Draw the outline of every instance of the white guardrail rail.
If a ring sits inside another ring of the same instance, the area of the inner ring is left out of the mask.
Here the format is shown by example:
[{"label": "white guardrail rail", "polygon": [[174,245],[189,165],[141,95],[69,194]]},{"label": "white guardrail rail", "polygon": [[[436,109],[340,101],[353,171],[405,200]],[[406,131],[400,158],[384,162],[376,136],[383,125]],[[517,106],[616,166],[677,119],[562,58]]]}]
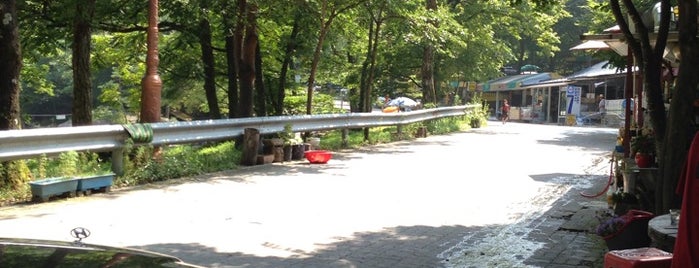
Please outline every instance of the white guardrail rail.
[{"label": "white guardrail rail", "polygon": [[[262,134],[270,134],[283,131],[286,124],[291,124],[293,132],[303,132],[384,126],[401,125],[439,118],[463,115],[475,105],[455,106],[396,113],[359,113],[261,117],[175,122],[151,123],[153,138],[149,144],[156,146],[161,145],[196,143],[212,141],[231,140],[243,135],[245,128],[255,128]],[[116,172],[122,169],[122,151],[125,146],[125,142],[130,136],[123,125],[95,125],[90,126],[66,127],[0,131],[0,162],[5,161],[31,158],[43,155],[53,155],[69,151],[112,152],[112,167]]]}]

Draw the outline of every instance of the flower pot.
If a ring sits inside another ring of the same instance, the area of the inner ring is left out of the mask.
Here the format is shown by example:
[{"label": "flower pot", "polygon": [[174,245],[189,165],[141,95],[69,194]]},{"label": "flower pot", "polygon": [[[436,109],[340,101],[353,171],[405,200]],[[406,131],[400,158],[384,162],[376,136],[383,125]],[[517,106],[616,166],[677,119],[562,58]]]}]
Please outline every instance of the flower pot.
[{"label": "flower pot", "polygon": [[32,199],[36,201],[40,201],[44,202],[48,201],[51,197],[67,195],[71,197],[75,195],[78,187],[79,180],[74,178],[57,177],[55,178],[49,178],[30,182],[30,187],[32,195]]},{"label": "flower pot", "polygon": [[304,148],[304,144],[298,144],[294,145],[291,145],[292,151],[292,160],[302,160],[304,157],[304,152],[305,152]]},{"label": "flower pot", "polygon": [[641,168],[650,168],[653,162],[653,156],[648,154],[642,153],[636,153],[635,157],[635,161],[638,167]]},{"label": "flower pot", "polygon": [[89,194],[94,191],[105,192],[109,192],[111,188],[115,174],[106,174],[102,175],[98,175],[86,177],[82,177],[78,178],[78,184],[77,189],[78,193]]},{"label": "flower pot", "polygon": [[290,145],[284,145],[283,148],[283,161],[291,161],[292,159],[292,146]]}]

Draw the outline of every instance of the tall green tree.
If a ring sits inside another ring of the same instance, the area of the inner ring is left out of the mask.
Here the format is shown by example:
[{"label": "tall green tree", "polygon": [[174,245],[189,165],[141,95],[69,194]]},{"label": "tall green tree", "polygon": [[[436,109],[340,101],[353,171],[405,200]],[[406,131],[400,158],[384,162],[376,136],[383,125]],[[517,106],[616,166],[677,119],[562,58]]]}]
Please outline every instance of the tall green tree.
[{"label": "tall green tree", "polygon": [[[426,40],[424,44],[423,50],[421,74],[421,80],[422,92],[424,103],[437,103],[435,88],[434,73],[434,66],[435,48],[436,44],[434,44],[433,40]],[[430,12],[436,11],[438,7],[436,0],[426,0],[426,9]],[[429,22],[427,26],[431,28],[438,28],[439,26],[438,22],[434,20],[428,20]],[[425,32],[433,32],[437,30],[428,30]]]},{"label": "tall green tree", "polygon": [[[699,79],[696,75],[696,67],[699,62],[699,44],[697,40],[697,2],[692,0],[677,0],[680,13],[678,24],[680,53],[681,57],[676,85],[670,96],[665,96],[662,88],[661,77],[664,61],[663,57],[669,32],[670,18],[670,0],[660,0],[661,8],[659,26],[657,30],[650,33],[653,26],[644,21],[643,13],[654,5],[649,1],[609,0],[608,5],[613,17],[623,34],[641,74],[643,78],[643,89],[650,117],[651,126],[655,134],[657,161],[659,165],[659,175],[656,180],[654,212],[662,212],[679,204],[679,197],[675,192],[686,158],[691,141],[696,130],[693,102],[699,92]],[[668,110],[664,109],[666,98],[672,98]],[[634,26],[636,32],[631,32],[630,24]],[[603,6],[597,10],[605,10]]]},{"label": "tall green tree", "polygon": [[239,117],[239,92],[238,85],[239,55],[238,57],[240,39],[241,39],[238,27],[235,18],[239,18],[236,7],[238,6],[232,3],[232,0],[224,0],[222,6],[222,20],[224,35],[226,67],[227,89],[228,113],[228,117],[231,118]]},{"label": "tall green tree", "polygon": [[201,16],[199,22],[199,43],[201,51],[201,60],[203,65],[204,83],[204,89],[209,109],[209,114],[212,119],[220,119],[221,117],[216,87],[216,77],[214,52],[212,45],[212,32],[209,17],[212,12],[209,0],[200,0],[199,8]]},{"label": "tall green tree", "polygon": [[359,5],[366,0],[353,0],[349,1],[329,0],[318,0],[317,2],[311,1],[315,6],[318,13],[315,15],[318,19],[318,27],[317,40],[310,66],[309,76],[307,84],[307,94],[306,113],[311,115],[312,111],[313,95],[315,86],[317,69],[321,58],[321,50],[332,25],[334,20],[342,13]]},{"label": "tall green tree", "polygon": [[[0,63],[0,130],[21,129],[21,123],[19,119],[20,111],[19,101],[20,91],[20,71],[22,67],[20,39],[18,31],[19,19],[17,15],[17,8],[16,1],[12,0],[8,0],[0,4],[0,14],[2,14],[2,22],[0,26]],[[26,165],[21,161],[10,161],[0,163],[0,189],[8,189],[6,188],[18,189],[28,178]]]},{"label": "tall green tree", "polygon": [[256,70],[255,62],[258,43],[257,24],[256,22],[258,9],[256,4],[252,3],[248,3],[244,0],[239,0],[239,14],[244,18],[242,27],[244,34],[240,44],[239,74],[240,90],[240,117],[249,117],[253,116],[254,110],[254,86]]},{"label": "tall green tree", "polygon": [[85,1],[74,1],[75,13],[72,26],[73,36],[72,50],[73,54],[72,60],[73,72],[73,93],[72,126],[88,125],[92,124],[92,107],[93,109],[91,67],[90,63],[91,51],[92,21],[95,10],[95,0],[89,0]]},{"label": "tall green tree", "polygon": [[[681,57],[676,87],[671,100],[665,132],[661,145],[660,172],[661,176],[656,188],[656,212],[660,213],[676,206],[678,201],[674,194],[679,178],[684,175],[681,171],[686,159],[691,141],[697,130],[696,113],[698,109],[697,96],[699,96],[699,76],[697,76],[697,69],[699,65],[699,43],[697,18],[699,14],[697,12],[698,8],[697,1],[691,0],[678,0],[679,12],[679,20],[678,24],[680,53]],[[652,120],[662,120],[657,115],[653,115]]]},{"label": "tall green tree", "polygon": [[19,21],[17,14],[17,8],[16,1],[12,0],[0,4],[0,14],[2,14],[2,23],[0,26],[0,63],[0,96],[0,130],[18,129],[21,128],[20,115],[20,72],[22,67],[20,42],[18,29]]}]

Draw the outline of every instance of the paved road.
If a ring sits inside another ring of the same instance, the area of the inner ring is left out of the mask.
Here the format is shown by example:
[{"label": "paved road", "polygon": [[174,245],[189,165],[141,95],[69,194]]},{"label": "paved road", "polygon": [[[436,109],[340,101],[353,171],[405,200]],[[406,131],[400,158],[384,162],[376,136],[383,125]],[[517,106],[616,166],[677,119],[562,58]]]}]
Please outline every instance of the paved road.
[{"label": "paved road", "polygon": [[[555,240],[567,243],[566,237],[550,237],[556,229],[546,233],[541,229],[551,227],[551,209],[587,201],[570,202],[580,189],[597,190],[606,180],[607,167],[605,156],[615,141],[616,129],[610,129],[490,122],[487,127],[470,131],[336,153],[327,165],[318,165],[296,162],[251,167],[131,189],[49,203],[0,208],[0,237],[22,237],[72,240],[68,231],[77,226],[89,228],[93,235],[86,242],[147,249],[177,256],[188,262],[211,267],[533,267],[542,262],[555,263],[560,256],[542,256]],[[577,265],[552,267],[577,267],[586,263],[578,261]]]}]

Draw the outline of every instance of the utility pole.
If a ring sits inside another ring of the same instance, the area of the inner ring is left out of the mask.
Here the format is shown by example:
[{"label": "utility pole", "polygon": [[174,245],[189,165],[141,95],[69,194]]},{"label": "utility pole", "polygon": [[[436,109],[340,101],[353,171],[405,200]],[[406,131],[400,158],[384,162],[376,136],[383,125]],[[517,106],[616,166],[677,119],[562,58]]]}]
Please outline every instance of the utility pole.
[{"label": "utility pole", "polygon": [[149,0],[148,13],[147,44],[146,73],[142,80],[141,106],[140,123],[152,123],[160,121],[161,92],[162,82],[158,73],[158,66],[159,62],[158,51],[158,0]]}]

